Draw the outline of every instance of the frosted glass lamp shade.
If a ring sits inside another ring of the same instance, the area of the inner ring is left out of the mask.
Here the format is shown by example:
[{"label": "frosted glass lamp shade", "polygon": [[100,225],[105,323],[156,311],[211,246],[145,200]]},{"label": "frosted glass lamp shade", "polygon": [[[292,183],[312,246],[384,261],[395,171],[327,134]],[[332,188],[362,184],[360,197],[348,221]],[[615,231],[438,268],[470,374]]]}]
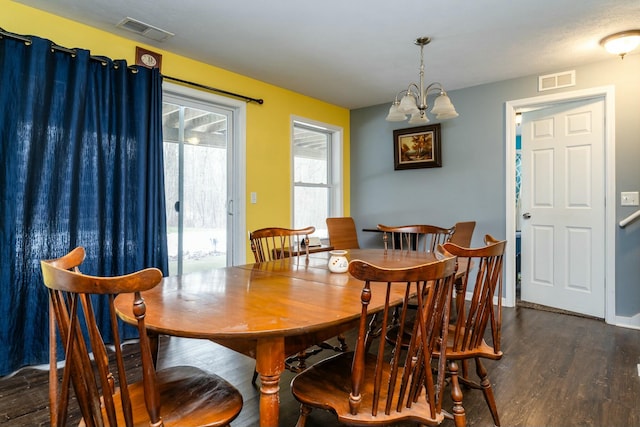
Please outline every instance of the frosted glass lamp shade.
[{"label": "frosted glass lamp shade", "polygon": [[640,45],[640,30],[630,30],[608,36],[603,39],[601,43],[608,52],[619,55],[622,57],[636,48]]},{"label": "frosted glass lamp shade", "polygon": [[429,123],[429,120],[427,116],[424,111],[419,111],[421,112],[412,114],[408,122],[410,124],[424,124]]},{"label": "frosted glass lamp shade", "polygon": [[393,122],[398,121],[404,121],[406,118],[406,114],[403,113],[399,111],[398,107],[399,103],[397,101],[392,104],[387,115],[385,120]]},{"label": "frosted glass lamp shade", "polygon": [[412,114],[419,113],[419,109],[418,109],[415,96],[411,93],[407,93],[401,100],[399,107],[399,111],[406,114]]},{"label": "frosted glass lamp shade", "polygon": [[459,116],[455,109],[449,97],[444,92],[435,99],[433,109],[430,111],[434,114],[440,119],[453,118]]}]

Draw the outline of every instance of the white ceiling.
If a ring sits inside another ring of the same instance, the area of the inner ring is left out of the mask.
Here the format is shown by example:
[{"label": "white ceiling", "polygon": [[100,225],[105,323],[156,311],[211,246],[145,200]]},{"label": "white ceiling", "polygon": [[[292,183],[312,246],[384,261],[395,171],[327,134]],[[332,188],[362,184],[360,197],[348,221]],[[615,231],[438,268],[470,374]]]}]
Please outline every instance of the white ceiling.
[{"label": "white ceiling", "polygon": [[[440,81],[448,91],[528,75],[537,75],[567,70],[582,64],[609,59],[610,55],[598,44],[602,38],[612,33],[640,27],[640,0],[321,0],[243,0],[14,0],[22,3],[135,40],[350,109],[391,102],[397,93],[419,78],[419,49],[413,42],[419,36],[429,36],[433,40],[425,49],[425,83]],[[156,42],[115,26],[127,16],[175,34],[164,42]],[[212,82],[199,82],[259,98],[262,94],[244,92],[240,89],[223,87]]]}]

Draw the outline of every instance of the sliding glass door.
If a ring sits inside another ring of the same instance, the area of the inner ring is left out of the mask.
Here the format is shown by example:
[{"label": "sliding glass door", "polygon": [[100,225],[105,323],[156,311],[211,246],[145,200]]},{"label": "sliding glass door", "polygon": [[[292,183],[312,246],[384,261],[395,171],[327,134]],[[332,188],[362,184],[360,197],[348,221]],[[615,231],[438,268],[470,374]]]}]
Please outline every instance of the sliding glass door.
[{"label": "sliding glass door", "polygon": [[194,271],[227,266],[232,264],[233,244],[233,222],[229,219],[233,216],[231,191],[233,187],[232,176],[229,172],[232,159],[232,139],[233,110],[186,98],[165,94],[163,105],[163,128],[169,262],[170,275],[177,275]]}]

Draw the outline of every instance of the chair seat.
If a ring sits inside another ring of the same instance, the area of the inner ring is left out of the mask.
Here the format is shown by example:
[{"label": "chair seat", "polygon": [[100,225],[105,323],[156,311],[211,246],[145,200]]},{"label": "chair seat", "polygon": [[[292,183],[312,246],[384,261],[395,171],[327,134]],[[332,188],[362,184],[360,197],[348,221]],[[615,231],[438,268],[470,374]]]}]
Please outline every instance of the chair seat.
[{"label": "chair seat", "polygon": [[[187,427],[204,426],[226,426],[239,414],[243,404],[242,396],[232,385],[222,378],[216,375],[208,373],[196,367],[184,366],[178,366],[157,371],[157,384],[160,395],[161,409],[161,416],[165,426]],[[131,395],[134,426],[149,427],[149,418],[145,407],[143,382],[139,381],[128,386]],[[118,418],[118,425],[126,425],[122,415],[119,392],[115,392],[114,396]],[[85,425],[82,420],[79,425],[83,427]]]},{"label": "chair seat", "polygon": [[[367,354],[365,361],[365,387],[362,391],[362,399],[359,413],[355,415],[350,413],[349,402],[349,393],[351,389],[351,372],[354,352],[348,352],[333,356],[317,363],[295,377],[291,384],[291,390],[295,397],[302,403],[332,411],[336,414],[340,422],[352,425],[382,425],[404,421],[411,421],[429,425],[439,425],[445,417],[442,413],[435,415],[431,414],[430,408],[423,396],[409,409],[404,408],[399,415],[393,407],[389,416],[380,411],[376,416],[372,416],[372,378],[376,362],[375,355]],[[381,403],[380,407],[384,407],[386,400],[386,394],[380,395]],[[383,377],[388,375],[389,365],[387,364]],[[322,400],[314,399],[321,396]]]}]

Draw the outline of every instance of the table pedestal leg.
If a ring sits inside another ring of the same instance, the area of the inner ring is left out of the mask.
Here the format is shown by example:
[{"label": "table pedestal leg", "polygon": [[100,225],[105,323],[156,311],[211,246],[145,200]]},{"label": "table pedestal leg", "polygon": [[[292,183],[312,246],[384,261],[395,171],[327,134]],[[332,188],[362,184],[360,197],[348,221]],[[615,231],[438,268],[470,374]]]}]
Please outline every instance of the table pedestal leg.
[{"label": "table pedestal leg", "polygon": [[256,369],[260,376],[260,427],[279,427],[279,383],[281,375],[284,369],[284,337],[275,338],[259,339],[257,343],[256,354]]}]

